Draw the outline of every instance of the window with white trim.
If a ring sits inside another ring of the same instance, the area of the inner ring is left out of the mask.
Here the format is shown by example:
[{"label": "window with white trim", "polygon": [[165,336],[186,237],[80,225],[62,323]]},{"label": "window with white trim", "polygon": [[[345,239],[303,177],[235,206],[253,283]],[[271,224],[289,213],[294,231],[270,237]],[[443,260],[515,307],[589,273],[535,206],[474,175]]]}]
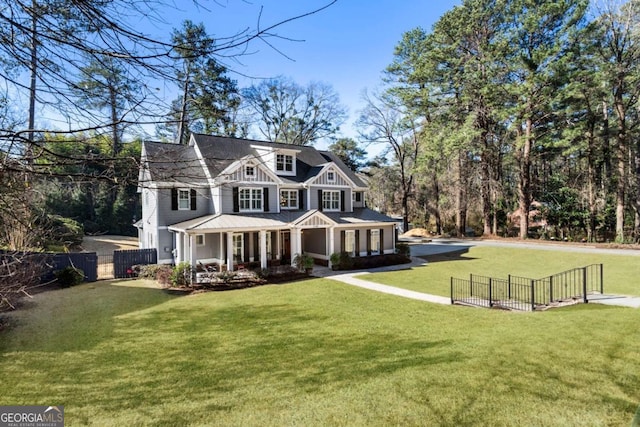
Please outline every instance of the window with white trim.
[{"label": "window with white trim", "polygon": [[280,172],[293,172],[293,156],[285,154],[276,154],[276,170]]},{"label": "window with white trim", "polygon": [[370,233],[370,244],[371,254],[380,254],[380,229],[372,229]]},{"label": "window with white trim", "polygon": [[323,211],[340,211],[340,191],[323,191],[322,196],[322,205]]},{"label": "window with white trim", "polygon": [[263,188],[240,188],[238,194],[239,209],[241,212],[262,211],[263,209]]},{"label": "window with white trim", "polygon": [[196,247],[197,246],[204,246],[205,244],[205,235],[203,234],[199,234],[195,236]]},{"label": "window with white trim", "polygon": [[330,182],[335,182],[335,172],[333,171],[328,171],[327,174],[327,181]]},{"label": "window with white trim", "polygon": [[246,167],[245,165],[245,179],[248,180],[255,180],[256,176],[255,171],[255,167],[251,165],[247,165]]},{"label": "window with white trim", "polygon": [[233,254],[235,262],[244,262],[244,233],[238,233],[232,235],[233,241]]},{"label": "window with white trim", "polygon": [[190,190],[186,189],[188,190],[179,189],[178,192],[178,210],[189,210],[190,208]]},{"label": "window with white trim", "polygon": [[280,195],[280,204],[281,208],[286,209],[297,209],[299,205],[298,198],[298,190],[281,190]]},{"label": "window with white trim", "polygon": [[352,256],[355,256],[355,230],[346,230],[345,233],[345,244],[344,251],[348,253]]}]

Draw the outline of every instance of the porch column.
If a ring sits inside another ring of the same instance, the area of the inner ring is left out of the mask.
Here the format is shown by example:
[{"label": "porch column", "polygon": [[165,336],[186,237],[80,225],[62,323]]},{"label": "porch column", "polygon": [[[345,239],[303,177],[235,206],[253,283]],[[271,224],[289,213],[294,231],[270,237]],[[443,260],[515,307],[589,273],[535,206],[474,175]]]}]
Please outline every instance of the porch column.
[{"label": "porch column", "polygon": [[335,251],[335,233],[333,228],[331,227],[332,228],[327,228],[328,238],[328,253],[329,259],[328,266],[332,268],[331,261],[331,255],[336,252]]},{"label": "porch column", "polygon": [[229,232],[227,232],[227,269],[228,271],[232,271],[234,270],[233,243],[233,233]]},{"label": "porch column", "polygon": [[189,241],[190,250],[189,253],[189,260],[188,260],[192,268],[195,269],[196,265],[197,257],[197,249],[195,235],[188,235]]},{"label": "porch column", "polygon": [[291,260],[292,266],[296,254],[301,255],[302,253],[302,233],[300,229],[295,228],[291,230]]},{"label": "porch column", "polygon": [[396,253],[396,247],[397,235],[396,237],[397,231],[395,226],[393,226],[391,236],[392,234],[392,246],[393,250],[392,253]]},{"label": "porch column", "polygon": [[225,258],[224,247],[224,236],[222,232],[220,232],[219,235],[219,248],[218,259],[219,259],[221,264],[222,264]]},{"label": "porch column", "polygon": [[179,263],[183,255],[184,248],[183,239],[183,233],[179,232],[174,233],[174,234],[176,245],[176,250],[174,254],[173,255],[175,264]]},{"label": "porch column", "polygon": [[178,261],[179,262],[183,262],[188,261],[190,254],[189,256],[190,251],[189,238],[188,234],[184,233],[181,236],[182,241],[183,249],[181,256]]},{"label": "porch column", "polygon": [[267,248],[266,241],[267,231],[265,230],[260,230],[259,234],[260,246],[260,256],[261,268],[266,270],[267,266]]},{"label": "porch column", "polygon": [[[281,238],[282,240],[281,234],[281,230],[276,231],[276,250],[275,248],[276,259],[279,260],[281,259]],[[273,250],[273,240],[272,242],[272,252]]]}]

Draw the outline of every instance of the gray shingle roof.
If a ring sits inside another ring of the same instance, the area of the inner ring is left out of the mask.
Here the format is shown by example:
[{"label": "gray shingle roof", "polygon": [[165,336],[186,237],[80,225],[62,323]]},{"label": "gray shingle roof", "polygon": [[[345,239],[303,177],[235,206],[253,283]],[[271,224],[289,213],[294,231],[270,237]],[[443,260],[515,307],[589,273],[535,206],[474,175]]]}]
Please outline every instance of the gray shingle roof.
[{"label": "gray shingle roof", "polygon": [[301,146],[279,143],[197,134],[192,134],[210,170],[212,176],[216,176],[235,161],[246,156],[259,156],[254,147],[292,149],[300,151],[296,156],[296,176],[280,176],[284,182],[301,183],[316,175],[327,162],[334,161],[340,169],[344,172],[359,186],[364,186],[361,180],[336,156],[319,151],[310,146]]},{"label": "gray shingle roof", "polygon": [[[211,176],[216,177],[235,161],[248,156],[258,156],[257,147],[291,149],[298,150],[296,157],[296,176],[280,176],[285,183],[302,183],[317,175],[326,163],[332,162],[358,186],[362,187],[366,186],[359,177],[342,162],[335,154],[325,151],[319,151],[309,146],[296,146],[288,144],[197,134],[193,134],[194,141],[202,155]],[[144,141],[144,146],[147,156],[147,163],[152,181],[206,184],[206,177],[203,169],[196,155],[196,147],[192,146]]]},{"label": "gray shingle roof", "polygon": [[203,185],[207,183],[206,177],[203,169],[198,159],[194,148],[184,145],[162,143],[145,141],[143,144],[146,155],[146,162],[143,163],[142,167],[147,168],[152,181],[165,183],[172,182],[187,184]]}]

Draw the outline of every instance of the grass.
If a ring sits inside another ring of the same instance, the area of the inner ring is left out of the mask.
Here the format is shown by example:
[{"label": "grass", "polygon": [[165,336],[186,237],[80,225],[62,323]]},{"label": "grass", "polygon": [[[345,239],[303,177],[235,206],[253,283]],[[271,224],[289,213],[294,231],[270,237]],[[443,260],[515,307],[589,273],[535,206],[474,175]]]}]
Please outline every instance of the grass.
[{"label": "grass", "polygon": [[380,294],[328,280],[314,279],[295,283],[181,297],[170,296],[142,281],[115,281],[92,284],[37,295],[33,303],[9,317],[9,327],[0,333],[0,385],[2,405],[65,405],[66,425],[132,426],[217,425],[358,425],[377,426],[400,425],[591,425],[629,425],[640,403],[640,310],[587,304],[541,313],[517,313],[437,305]]},{"label": "grass", "polygon": [[371,281],[416,291],[450,297],[450,277],[467,278],[472,274],[502,278],[506,278],[509,274],[537,279],[567,270],[592,264],[603,264],[605,293],[612,293],[626,295],[640,295],[640,284],[637,279],[640,274],[640,257],[634,256],[575,253],[530,249],[495,247],[470,247],[467,252],[456,252],[427,258],[428,264],[424,266],[402,271],[370,274],[358,277]]}]

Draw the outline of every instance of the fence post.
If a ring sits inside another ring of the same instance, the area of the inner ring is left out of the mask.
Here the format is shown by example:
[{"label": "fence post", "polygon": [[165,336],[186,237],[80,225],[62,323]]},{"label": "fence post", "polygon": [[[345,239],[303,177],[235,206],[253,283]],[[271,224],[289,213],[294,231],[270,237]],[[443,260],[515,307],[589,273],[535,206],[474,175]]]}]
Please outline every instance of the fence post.
[{"label": "fence post", "polygon": [[553,276],[549,276],[549,302],[550,304],[553,300]]},{"label": "fence post", "polygon": [[451,303],[453,306],[454,302],[454,279],[455,278],[451,277],[450,282],[450,287],[451,293],[450,291],[451,299]]},{"label": "fence post", "polygon": [[488,294],[489,298],[489,306],[491,309],[493,305],[492,298],[492,278],[489,278],[489,290]]},{"label": "fence post", "polygon": [[583,301],[584,303],[588,303],[587,292],[587,267],[585,267],[581,270],[583,270],[583,295]]},{"label": "fence post", "polygon": [[535,311],[535,280],[533,279],[532,278],[530,282],[531,292],[531,303],[532,311]]},{"label": "fence post", "polygon": [[599,271],[600,279],[600,294],[603,294],[603,264],[601,264],[599,265],[600,269],[600,273]]},{"label": "fence post", "polygon": [[472,298],[473,294],[473,276],[471,272],[469,281],[470,285],[470,295]]}]

